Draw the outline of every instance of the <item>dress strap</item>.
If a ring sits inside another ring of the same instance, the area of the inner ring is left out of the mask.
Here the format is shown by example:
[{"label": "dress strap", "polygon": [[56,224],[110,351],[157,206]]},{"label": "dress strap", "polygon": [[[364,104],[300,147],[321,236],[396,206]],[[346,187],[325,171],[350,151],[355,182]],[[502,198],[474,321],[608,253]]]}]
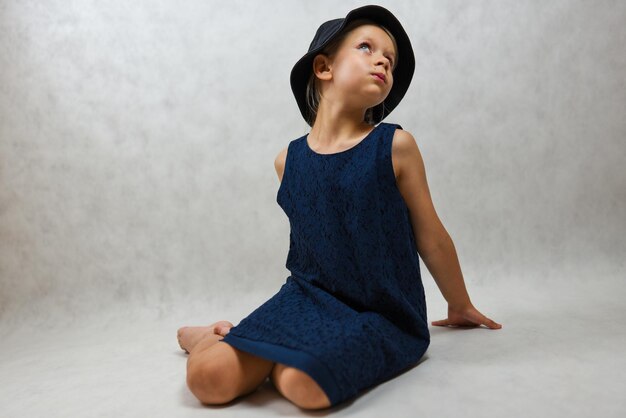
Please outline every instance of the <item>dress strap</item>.
[{"label": "dress strap", "polygon": [[393,139],[396,129],[403,129],[401,125],[396,123],[386,123],[386,128],[382,136],[384,145],[382,151],[383,149],[383,159],[391,161],[391,157],[392,143]]},{"label": "dress strap", "polygon": [[382,144],[379,156],[380,160],[380,169],[384,187],[386,188],[386,192],[391,200],[400,203],[405,206],[402,196],[398,188],[392,159],[392,147],[393,139],[396,129],[403,129],[401,125],[396,123],[387,123],[387,126],[382,136]]}]

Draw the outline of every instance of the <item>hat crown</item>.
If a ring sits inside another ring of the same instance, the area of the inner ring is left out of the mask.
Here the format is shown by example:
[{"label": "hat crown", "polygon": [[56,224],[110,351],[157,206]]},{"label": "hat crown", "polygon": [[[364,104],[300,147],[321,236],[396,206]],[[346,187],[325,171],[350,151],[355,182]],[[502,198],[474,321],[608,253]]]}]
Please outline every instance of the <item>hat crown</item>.
[{"label": "hat crown", "polygon": [[341,27],[346,18],[338,18],[323,23],[318,29],[309,47],[309,52],[317,49],[326,44],[338,31]]}]

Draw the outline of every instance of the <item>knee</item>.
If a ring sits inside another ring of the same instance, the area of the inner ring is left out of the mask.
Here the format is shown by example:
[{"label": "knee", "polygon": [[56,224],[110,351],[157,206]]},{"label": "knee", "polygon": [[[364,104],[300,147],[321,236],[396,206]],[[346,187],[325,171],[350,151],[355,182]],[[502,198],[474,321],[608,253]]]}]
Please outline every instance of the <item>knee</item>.
[{"label": "knee", "polygon": [[324,391],[320,387],[308,374],[296,368],[290,367],[277,363],[272,374],[272,380],[277,388],[286,398],[297,406],[304,409],[321,409],[330,407],[330,402]]},{"label": "knee", "polygon": [[186,382],[190,390],[198,400],[204,404],[222,404],[230,402],[237,396],[236,391],[232,383],[227,378],[228,374],[219,365],[214,362],[209,360],[202,362],[196,362],[188,364]]}]

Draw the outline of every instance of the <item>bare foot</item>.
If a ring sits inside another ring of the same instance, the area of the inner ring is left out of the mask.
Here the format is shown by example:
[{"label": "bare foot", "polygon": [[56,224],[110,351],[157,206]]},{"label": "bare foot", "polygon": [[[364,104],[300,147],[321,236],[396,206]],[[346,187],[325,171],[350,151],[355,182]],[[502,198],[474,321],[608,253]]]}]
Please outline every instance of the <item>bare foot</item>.
[{"label": "bare foot", "polygon": [[177,336],[180,347],[187,353],[191,351],[195,345],[207,335],[213,334],[225,336],[234,325],[228,321],[222,320],[208,326],[199,326],[193,327],[187,326],[179,328],[177,332]]}]

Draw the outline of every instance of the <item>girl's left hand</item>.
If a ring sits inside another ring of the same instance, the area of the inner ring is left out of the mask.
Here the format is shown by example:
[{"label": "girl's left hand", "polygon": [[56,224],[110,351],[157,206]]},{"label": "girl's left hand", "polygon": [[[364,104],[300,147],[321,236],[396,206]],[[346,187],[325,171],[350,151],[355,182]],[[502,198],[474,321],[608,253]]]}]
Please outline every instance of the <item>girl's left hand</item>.
[{"label": "girl's left hand", "polygon": [[456,308],[449,305],[448,308],[448,318],[443,320],[433,321],[431,325],[442,326],[471,327],[479,327],[480,325],[484,325],[491,329],[498,329],[502,328],[502,325],[497,323],[479,312],[473,305],[470,304],[465,306]]}]

